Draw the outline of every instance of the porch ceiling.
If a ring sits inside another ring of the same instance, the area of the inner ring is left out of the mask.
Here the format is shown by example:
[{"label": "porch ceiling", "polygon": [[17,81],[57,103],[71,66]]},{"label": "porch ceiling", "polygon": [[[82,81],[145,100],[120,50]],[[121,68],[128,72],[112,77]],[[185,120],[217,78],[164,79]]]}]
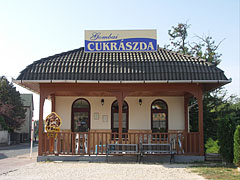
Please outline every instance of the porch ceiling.
[{"label": "porch ceiling", "polygon": [[117,96],[115,94],[124,93],[124,96],[133,96],[137,97],[150,96],[177,96],[192,95],[196,95],[196,94],[201,86],[200,84],[188,84],[184,83],[166,84],[151,83],[139,84],[134,83],[134,84],[112,84],[107,83],[103,84],[90,84],[84,83],[86,84],[73,83],[69,84],[69,83],[42,83],[38,85],[36,84],[31,84],[31,87],[36,88],[36,90],[44,92],[45,96],[50,96],[53,94],[57,96],[87,96],[106,97]]}]

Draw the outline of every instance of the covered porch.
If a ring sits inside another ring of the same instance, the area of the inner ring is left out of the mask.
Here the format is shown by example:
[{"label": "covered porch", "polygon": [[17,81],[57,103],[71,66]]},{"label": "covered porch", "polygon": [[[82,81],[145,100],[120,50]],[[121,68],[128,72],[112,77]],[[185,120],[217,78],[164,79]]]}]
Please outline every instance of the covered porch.
[{"label": "covered porch", "polygon": [[[203,89],[202,84],[192,83],[126,83],[122,82],[116,83],[93,83],[39,83],[40,100],[39,137],[39,147],[38,156],[46,156],[50,155],[63,156],[69,155],[73,156],[84,155],[107,155],[107,144],[136,144],[140,147],[140,143],[162,144],[166,144],[171,142],[173,151],[175,155],[185,155],[204,156],[203,127],[202,97]],[[58,113],[64,122],[60,132],[54,133],[48,133],[43,131],[43,109],[45,98],[51,99],[52,103],[52,112]],[[74,127],[73,106],[77,99],[84,99],[88,101],[90,106],[88,127],[79,131]],[[189,132],[188,105],[190,96],[194,96],[197,100],[199,109],[198,118],[198,122],[199,132]],[[154,117],[158,111],[152,107],[157,100],[165,102],[167,107],[167,111],[159,111],[161,113],[167,112],[165,116],[166,123],[158,126],[163,126],[157,129]],[[127,116],[124,108],[113,109],[114,101],[119,107],[123,107],[126,102],[128,106]],[[117,121],[113,120],[117,114]],[[124,153],[121,155],[126,155],[129,153]],[[117,112],[114,115],[113,111]]]},{"label": "covered porch", "polygon": [[[15,82],[22,86],[40,94],[39,137],[39,157],[45,157],[51,155],[81,157],[78,155],[106,155],[106,147],[110,144],[120,144],[124,147],[129,147],[123,144],[135,147],[135,152],[142,148],[144,142],[153,147],[159,147],[163,144],[170,148],[169,152],[186,157],[192,155],[199,157],[204,157],[203,119],[203,93],[222,86],[230,82],[222,70],[203,59],[181,54],[161,48],[151,52],[100,52],[86,53],[83,47],[44,58],[34,62],[23,70]],[[59,132],[51,135],[44,131],[43,115],[44,103],[47,98],[52,100],[52,112],[56,112],[62,119],[62,125]],[[191,96],[195,98],[198,105],[198,132],[189,132],[188,107]],[[78,106],[81,102],[83,106]],[[122,155],[127,154],[122,151]]]}]

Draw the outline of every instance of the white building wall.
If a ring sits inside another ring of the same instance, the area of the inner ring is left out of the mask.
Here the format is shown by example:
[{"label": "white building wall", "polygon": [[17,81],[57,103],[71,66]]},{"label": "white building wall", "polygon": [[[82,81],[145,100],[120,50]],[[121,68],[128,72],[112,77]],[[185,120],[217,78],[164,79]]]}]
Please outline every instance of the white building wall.
[{"label": "white building wall", "polygon": [[[63,121],[61,127],[59,128],[64,129],[71,129],[71,111],[72,105],[75,100],[79,98],[83,98],[89,101],[90,105],[90,111],[91,115],[90,116],[90,123],[91,129],[111,129],[111,108],[112,102],[116,100],[116,98],[112,97],[106,97],[102,98],[96,97],[76,97],[60,96],[56,96],[56,113],[61,117]],[[97,120],[94,119],[94,114],[95,114],[98,113],[99,119]],[[104,104],[102,107],[101,103],[101,99],[104,99]],[[105,119],[102,119],[104,115]]]},{"label": "white building wall", "polygon": [[8,144],[8,135],[9,135],[8,131],[2,130],[0,130],[0,145],[3,144]]},{"label": "white building wall", "polygon": [[[151,130],[151,105],[154,100],[158,99],[162,99],[167,103],[168,107],[168,126],[169,130],[184,130],[184,98],[182,97],[128,97],[124,99],[128,103],[129,109],[129,129],[136,130]],[[56,112],[63,120],[62,124],[61,129],[71,129],[71,110],[72,104],[76,99],[81,98],[87,99],[89,101],[91,109],[91,114],[90,119],[91,129],[111,129],[111,107],[112,103],[117,99],[113,97],[78,97],[60,96],[56,96]],[[98,120],[94,119],[94,114],[98,114],[99,118]],[[138,100],[141,98],[142,100],[142,104],[140,107]],[[104,106],[101,105],[101,99],[104,99]]]},{"label": "white building wall", "polygon": [[[168,126],[169,130],[184,130],[184,98],[182,97],[140,97],[140,98],[134,97],[128,97],[125,99],[129,106],[129,129],[140,130],[151,130],[151,105],[153,101],[157,99],[161,99],[165,101],[167,103],[168,107]],[[142,100],[142,104],[140,107],[139,103],[139,99],[141,98]]]}]

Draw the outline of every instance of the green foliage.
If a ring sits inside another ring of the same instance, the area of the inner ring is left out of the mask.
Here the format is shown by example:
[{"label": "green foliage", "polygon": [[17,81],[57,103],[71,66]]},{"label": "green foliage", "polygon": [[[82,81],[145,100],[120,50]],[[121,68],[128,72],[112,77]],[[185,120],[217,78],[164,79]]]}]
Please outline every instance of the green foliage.
[{"label": "green foliage", "polygon": [[[227,97],[227,92],[222,89],[218,89],[204,94],[203,106],[204,128],[204,137],[205,143],[210,137],[215,142],[219,140],[220,149],[219,150],[222,155],[227,161],[232,162],[233,158],[233,135],[236,127],[240,122],[240,103],[239,99],[233,96]],[[211,64],[216,66],[220,64],[221,60],[221,54],[217,52],[218,48],[223,40],[218,43],[215,42],[211,36],[201,36],[196,35],[197,41],[193,42],[188,42],[188,32],[190,25],[186,23],[180,23],[176,26],[172,26],[168,33],[170,37],[170,44],[164,47],[181,53],[191,55],[203,59]],[[189,112],[190,130],[192,132],[198,132],[198,108],[196,98],[191,98],[189,104],[190,108]]]},{"label": "green foliage", "polygon": [[200,41],[196,43],[197,42],[193,42],[191,46],[190,44],[190,54],[201,58],[206,60],[216,66],[220,64],[221,60],[220,58],[222,54],[219,54],[217,51],[217,50],[219,46],[222,42],[224,40],[220,41],[217,45],[216,43],[212,38],[211,36],[207,36],[199,37],[201,36],[196,36]]},{"label": "green foliage", "polygon": [[191,171],[197,173],[200,175],[206,178],[206,179],[215,180],[239,180],[240,178],[240,173],[236,171],[236,167],[231,164],[230,165],[216,164],[211,163],[209,164],[205,163],[202,165],[198,165],[194,167],[195,166],[190,167],[190,170],[193,170]]},{"label": "green foliage", "polygon": [[234,138],[233,140],[235,130],[238,125],[240,125],[240,114],[239,110],[240,108],[240,102],[238,98],[234,97],[230,97],[227,101],[217,108],[219,114],[218,119],[219,117],[218,131],[217,133],[219,141],[220,149],[220,153],[225,160],[232,163],[233,161],[234,156],[233,152],[234,146]]},{"label": "green foliage", "polygon": [[[223,114],[222,115],[221,107],[224,107],[224,104],[227,104],[228,102],[226,95],[226,91],[223,89],[217,89],[211,92],[204,93],[203,106],[204,128],[204,138],[205,142],[210,138],[214,139],[212,140],[217,140],[217,128],[216,128],[220,118],[221,118]],[[190,131],[193,132],[198,132],[198,106],[196,105],[190,109],[189,113],[190,127]],[[190,99],[190,105],[195,103],[196,104],[197,103],[195,98],[191,98],[193,99]]]},{"label": "green foliage", "polygon": [[206,61],[211,63],[216,66],[220,64],[221,60],[220,58],[222,54],[217,53],[218,46],[219,47],[223,40],[218,43],[210,36],[204,36],[204,35],[201,37],[195,34],[195,38],[197,38],[197,41],[193,42],[189,42],[188,39],[188,31],[191,25],[186,22],[187,23],[180,23],[179,22],[177,26],[172,26],[170,30],[168,30],[168,33],[170,37],[170,43],[169,45],[165,45],[165,48],[171,49],[171,50],[201,58],[206,60]]},{"label": "green foliage", "polygon": [[218,136],[220,148],[220,153],[225,160],[229,162],[233,162],[234,155],[233,152],[234,141],[233,139],[235,130],[238,124],[239,126],[240,124],[240,118],[238,109],[235,109],[235,105],[230,104],[232,103],[228,103],[223,106],[221,110],[222,112],[222,119],[220,119],[219,123],[218,132]]},{"label": "green foliage", "polygon": [[224,159],[228,162],[232,162],[233,158],[233,135],[234,131],[232,119],[231,119],[228,114],[227,116],[221,119],[219,123],[219,128],[218,134],[220,149],[220,153]]},{"label": "green foliage", "polygon": [[238,125],[235,131],[234,136],[234,160],[235,166],[236,164],[239,168],[240,166],[240,125]]},{"label": "green foliage", "polygon": [[[177,26],[177,27],[172,26],[172,29],[168,31],[169,37],[170,35],[171,45],[173,46],[172,50],[185,54],[188,54],[188,49],[187,44],[188,42],[186,41],[188,36],[188,31],[187,31],[190,27],[190,25],[186,23],[179,23]],[[168,48],[170,46],[169,44]]]},{"label": "green foliage", "polygon": [[215,141],[211,138],[209,138],[206,143],[205,145],[206,151],[206,153],[219,153],[219,149],[220,147],[218,145],[218,140]]},{"label": "green foliage", "polygon": [[8,130],[8,127],[5,122],[4,117],[0,115],[0,130],[3,129],[4,130]]},{"label": "green foliage", "polygon": [[25,110],[23,107],[23,105],[21,99],[20,94],[13,85],[13,84],[8,81],[5,77],[0,77],[0,105],[1,103],[0,110],[0,115],[4,118],[5,124],[8,128],[9,131],[13,131],[20,128],[23,123],[25,119]]},{"label": "green foliage", "polygon": [[217,89],[211,92],[208,92],[204,94],[203,107],[204,125],[204,139],[206,140],[209,138],[213,138],[215,141],[217,138],[217,125],[219,121],[223,114],[222,113],[220,107],[227,103],[226,96],[226,91],[222,89]]}]

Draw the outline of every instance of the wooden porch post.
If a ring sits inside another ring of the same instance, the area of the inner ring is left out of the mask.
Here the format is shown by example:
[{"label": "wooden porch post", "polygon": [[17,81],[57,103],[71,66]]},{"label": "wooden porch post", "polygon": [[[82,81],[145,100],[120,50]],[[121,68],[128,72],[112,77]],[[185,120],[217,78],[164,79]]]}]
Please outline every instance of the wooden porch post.
[{"label": "wooden porch post", "polygon": [[42,156],[42,152],[43,142],[42,143],[43,135],[43,110],[45,99],[47,97],[45,97],[43,92],[41,90],[40,93],[40,104],[39,119],[39,135],[38,150],[38,156]]},{"label": "wooden porch post", "polygon": [[55,94],[52,94],[51,96],[51,100],[52,112],[55,112],[56,111],[55,106],[56,108],[55,103]]},{"label": "wooden porch post", "polygon": [[203,121],[203,98],[202,100],[203,96],[203,93],[201,88],[199,88],[198,93],[197,99],[198,103],[198,118],[199,134],[199,145],[200,149],[199,150],[200,156],[204,156],[204,136]]},{"label": "wooden porch post", "polygon": [[188,113],[189,115],[188,109],[189,97],[185,95],[184,98],[184,110],[185,124],[185,133],[188,133],[189,131],[188,127],[189,123],[189,117]]},{"label": "wooden porch post", "polygon": [[122,114],[123,100],[123,96],[122,91],[117,97],[118,105],[119,109],[118,112],[119,126],[119,142],[121,145],[122,141]]}]

